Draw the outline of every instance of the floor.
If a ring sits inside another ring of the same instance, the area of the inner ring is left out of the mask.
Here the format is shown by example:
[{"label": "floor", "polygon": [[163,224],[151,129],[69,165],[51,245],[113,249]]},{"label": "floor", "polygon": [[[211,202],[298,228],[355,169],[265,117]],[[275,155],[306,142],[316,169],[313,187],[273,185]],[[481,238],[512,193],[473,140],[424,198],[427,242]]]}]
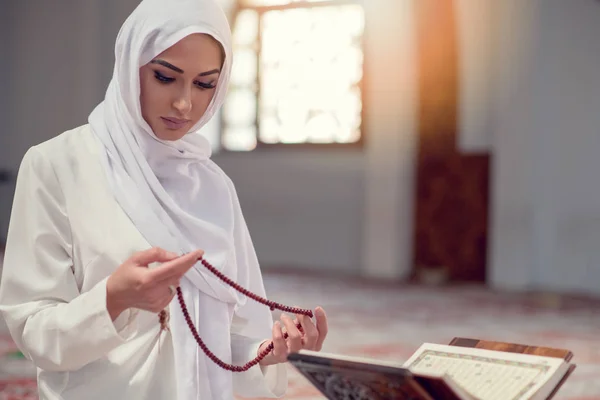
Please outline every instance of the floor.
[{"label": "floor", "polygon": [[[555,398],[566,400],[583,400],[600,399],[600,300],[535,294],[496,293],[477,286],[466,286],[439,288],[376,284],[310,276],[298,276],[276,273],[265,273],[265,282],[269,298],[287,304],[310,308],[320,305],[326,309],[330,322],[330,333],[322,351],[404,362],[422,342],[446,343],[456,336],[470,337],[571,349],[575,355],[574,361],[579,366]],[[0,329],[0,400],[35,399],[35,382],[30,378],[34,372],[28,362],[21,359],[5,330]],[[309,400],[324,398],[290,367],[290,383],[286,399]]]}]

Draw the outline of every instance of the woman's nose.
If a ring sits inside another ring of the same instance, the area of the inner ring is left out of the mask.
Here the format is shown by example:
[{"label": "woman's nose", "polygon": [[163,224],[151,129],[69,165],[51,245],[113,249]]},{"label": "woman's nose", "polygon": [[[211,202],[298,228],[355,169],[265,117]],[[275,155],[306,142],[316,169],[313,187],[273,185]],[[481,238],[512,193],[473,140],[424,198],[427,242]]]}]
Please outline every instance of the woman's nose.
[{"label": "woman's nose", "polygon": [[177,98],[173,103],[173,107],[183,116],[188,116],[188,115],[192,108],[191,94],[189,90],[184,90]]}]

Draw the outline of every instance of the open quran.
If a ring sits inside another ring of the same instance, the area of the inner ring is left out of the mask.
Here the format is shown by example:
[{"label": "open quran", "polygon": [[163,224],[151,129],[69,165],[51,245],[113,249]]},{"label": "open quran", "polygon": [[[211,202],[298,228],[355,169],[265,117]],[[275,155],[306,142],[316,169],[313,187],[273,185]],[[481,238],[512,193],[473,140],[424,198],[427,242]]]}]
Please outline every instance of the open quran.
[{"label": "open quran", "polygon": [[326,398],[334,400],[496,400],[547,400],[552,398],[576,367],[571,361],[572,353],[566,350],[463,338],[456,338],[448,345],[425,343],[405,362],[401,364],[303,350],[289,355],[289,362],[316,387]]}]

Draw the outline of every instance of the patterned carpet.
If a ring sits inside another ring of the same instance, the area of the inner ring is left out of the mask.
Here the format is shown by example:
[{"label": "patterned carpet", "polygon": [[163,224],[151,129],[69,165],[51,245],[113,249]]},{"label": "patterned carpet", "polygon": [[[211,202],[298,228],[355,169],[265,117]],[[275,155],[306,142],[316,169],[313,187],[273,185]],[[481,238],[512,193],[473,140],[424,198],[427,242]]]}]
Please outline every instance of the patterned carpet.
[{"label": "patterned carpet", "polygon": [[[578,368],[563,387],[555,399],[582,400],[600,399],[600,301],[579,298],[529,294],[495,293],[476,286],[437,288],[361,283],[308,276],[302,277],[285,274],[266,273],[265,280],[270,299],[286,304],[312,308],[319,304],[326,309],[330,322],[330,334],[322,351],[404,362],[422,342],[446,343],[456,336],[462,336],[554,347],[567,348],[573,351]],[[20,358],[8,336],[0,337],[0,400],[35,399],[35,382],[29,378],[34,372],[28,362]],[[301,400],[323,399],[318,392],[290,367],[290,383],[287,398]]]}]

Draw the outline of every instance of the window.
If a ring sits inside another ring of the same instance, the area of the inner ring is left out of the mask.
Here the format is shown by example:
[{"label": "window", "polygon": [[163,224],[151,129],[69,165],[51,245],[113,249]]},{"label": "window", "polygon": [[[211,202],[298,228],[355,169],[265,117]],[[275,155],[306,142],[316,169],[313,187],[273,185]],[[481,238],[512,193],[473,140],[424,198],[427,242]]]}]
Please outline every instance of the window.
[{"label": "window", "polygon": [[304,144],[320,144],[324,145],[361,143],[362,97],[364,12],[360,5],[347,1],[246,0],[241,2],[233,24],[234,62],[228,96],[223,108],[221,124],[221,144],[224,149],[235,151],[249,151],[262,146]]}]

